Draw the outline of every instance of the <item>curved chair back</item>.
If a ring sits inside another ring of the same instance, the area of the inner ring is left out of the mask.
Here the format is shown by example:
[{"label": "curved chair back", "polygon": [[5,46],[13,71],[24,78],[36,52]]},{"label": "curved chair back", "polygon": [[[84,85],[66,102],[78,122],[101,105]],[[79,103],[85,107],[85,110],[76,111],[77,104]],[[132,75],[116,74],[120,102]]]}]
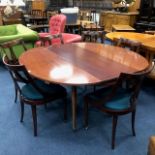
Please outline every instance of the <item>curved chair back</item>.
[{"label": "curved chair back", "polygon": [[124,38],[118,38],[120,39],[114,38],[114,42],[116,46],[122,47],[125,48],[129,48],[129,49],[138,53],[140,52],[141,43],[137,41],[131,40]]},{"label": "curved chair back", "polygon": [[5,55],[6,53],[7,58],[11,61],[13,62],[11,63],[18,63],[18,59],[16,55],[17,52],[15,47],[20,46],[20,48],[24,48],[21,50],[25,51],[28,50],[28,49],[25,44],[23,40],[24,39],[17,39],[3,43],[0,44],[0,46],[2,49],[4,53]]},{"label": "curved chair back", "polygon": [[15,85],[19,92],[21,92],[20,84],[19,83],[21,82],[26,84],[30,83],[28,84],[32,84],[30,85],[35,88],[41,95],[46,96],[47,94],[36,85],[35,81],[29,74],[26,69],[24,65],[16,64],[12,64],[12,62],[8,59],[6,55],[4,55],[3,58],[3,62],[6,67],[11,75],[12,79],[13,80]]},{"label": "curved chair back", "polygon": [[51,17],[49,22],[50,28],[50,34],[56,34],[63,33],[65,28],[66,20],[66,16],[62,14],[57,14],[59,15],[55,15]]},{"label": "curved chair back", "polygon": [[110,96],[109,94],[110,99],[115,93],[116,95],[117,90],[118,90],[125,84],[123,83],[127,83],[129,86],[127,89],[126,87],[127,93],[131,94],[130,95],[130,103],[131,103],[129,107],[129,109],[134,109],[136,105],[136,101],[138,97],[140,90],[144,77],[150,73],[154,67],[154,63],[153,63],[151,64],[150,64],[148,68],[143,71],[142,71],[135,73],[131,74],[125,73],[121,73],[117,81],[115,87],[114,85],[113,90],[111,94]]}]

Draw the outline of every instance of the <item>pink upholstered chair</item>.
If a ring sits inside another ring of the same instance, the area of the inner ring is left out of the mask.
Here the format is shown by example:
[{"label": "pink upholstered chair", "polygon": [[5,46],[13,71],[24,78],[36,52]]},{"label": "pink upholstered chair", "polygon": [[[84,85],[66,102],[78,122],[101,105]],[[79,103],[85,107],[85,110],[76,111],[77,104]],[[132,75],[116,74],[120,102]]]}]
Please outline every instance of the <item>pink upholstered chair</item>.
[{"label": "pink upholstered chair", "polygon": [[[69,43],[78,42],[82,40],[82,37],[81,36],[76,34],[64,33],[65,26],[66,22],[66,16],[62,14],[59,14],[51,17],[49,22],[50,28],[48,33],[39,33],[39,37],[41,38],[49,35],[61,34],[60,33],[62,34],[63,42],[65,43]],[[61,44],[61,39],[57,38],[55,38],[51,40],[51,44]],[[41,46],[41,42],[39,41],[37,41],[36,44],[36,46]]]}]

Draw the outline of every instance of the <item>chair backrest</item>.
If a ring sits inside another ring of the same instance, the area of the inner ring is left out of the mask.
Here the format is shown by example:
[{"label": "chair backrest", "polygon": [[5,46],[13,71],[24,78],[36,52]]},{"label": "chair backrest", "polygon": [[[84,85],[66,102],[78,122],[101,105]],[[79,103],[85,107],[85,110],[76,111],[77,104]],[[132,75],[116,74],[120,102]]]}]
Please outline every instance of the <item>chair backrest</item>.
[{"label": "chair backrest", "polygon": [[115,96],[116,93],[119,92],[120,88],[125,84],[123,83],[126,83],[131,87],[123,89],[126,90],[129,94],[130,100],[130,104],[131,102],[130,108],[134,108],[136,105],[136,103],[135,102],[139,94],[142,83],[145,76],[151,72],[154,66],[154,63],[153,63],[151,64],[150,64],[148,68],[142,71],[135,73],[131,74],[125,73],[121,73],[119,77],[110,94],[107,98],[107,100],[108,100]]},{"label": "chair backrest", "polygon": [[5,55],[9,58],[8,59],[12,61],[12,64],[14,61],[14,63],[18,62],[18,59],[16,55],[17,50],[16,52],[15,47],[19,46],[24,49],[22,50],[25,51],[27,50],[27,48],[23,40],[24,39],[17,39],[15,40],[10,41],[3,43],[1,43],[0,46],[3,50],[4,54],[7,54]]},{"label": "chair backrest", "polygon": [[36,89],[34,90],[37,90],[44,98],[47,94],[48,95],[46,91],[46,93],[39,87],[37,85],[35,81],[29,74],[26,69],[24,65],[16,64],[12,64],[12,60],[11,62],[5,54],[3,57],[3,62],[6,67],[8,70],[11,76],[13,81],[14,81],[14,83],[21,94],[20,82],[27,84],[32,84],[30,85]]},{"label": "chair backrest", "polygon": [[61,44],[65,44],[64,43],[63,39],[62,34],[56,34],[54,35],[49,35],[42,37],[39,38],[39,41],[41,41],[41,46],[47,46],[52,45],[52,39],[60,39],[61,43]]},{"label": "chair backrest", "polygon": [[64,32],[65,28],[66,20],[66,16],[62,14],[59,14],[55,15],[51,17],[49,22],[50,28],[50,34],[59,34]]},{"label": "chair backrest", "polygon": [[125,48],[129,48],[129,49],[138,53],[140,52],[141,44],[140,42],[131,40],[124,38],[118,38],[120,39],[114,38],[114,42],[116,46],[122,47]]}]

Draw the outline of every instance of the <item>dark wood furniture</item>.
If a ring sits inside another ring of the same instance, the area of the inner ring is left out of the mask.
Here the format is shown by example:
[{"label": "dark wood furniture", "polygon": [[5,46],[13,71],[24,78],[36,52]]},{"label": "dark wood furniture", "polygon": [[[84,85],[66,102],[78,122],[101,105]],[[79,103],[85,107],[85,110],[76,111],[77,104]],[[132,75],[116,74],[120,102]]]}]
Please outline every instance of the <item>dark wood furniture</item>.
[{"label": "dark wood furniture", "polygon": [[0,47],[2,48],[4,55],[5,53],[9,60],[10,60],[14,62],[18,62],[18,59],[15,53],[16,53],[15,49],[13,48],[16,46],[21,45],[21,48],[23,48],[23,51],[29,50],[28,49],[25,44],[23,39],[21,37],[20,39],[16,39],[11,41],[3,42],[5,43],[0,43]]},{"label": "dark wood furniture", "polygon": [[110,0],[111,1],[103,0],[73,0],[73,5],[78,7],[84,10],[88,10],[92,9],[91,10],[95,8],[98,12],[102,10],[110,10],[114,9],[112,7],[112,1]]},{"label": "dark wood furniture", "polygon": [[54,34],[56,35],[52,35],[42,36],[44,37],[40,36],[39,39],[40,42],[42,42],[38,44],[42,46],[48,46],[52,45],[52,39],[57,39],[55,38],[60,39],[61,43],[61,44],[65,44],[64,43],[63,39],[62,34]]},{"label": "dark wood furniture", "polygon": [[82,26],[82,31],[83,41],[97,42],[97,39],[100,38],[102,43],[104,42],[104,37],[105,35],[104,28],[100,26],[96,23],[89,23],[91,24],[86,24]]},{"label": "dark wood furniture", "polygon": [[[134,137],[136,135],[135,130],[135,120],[136,108],[137,100],[142,82],[144,76],[150,72],[152,68],[152,66],[149,68],[145,70],[147,71],[140,72],[133,74],[121,73],[118,79],[114,85],[109,87],[106,87],[96,91],[95,93],[90,93],[85,96],[85,104],[84,108],[85,118],[85,127],[88,128],[88,104],[89,104],[101,111],[109,114],[112,115],[113,120],[112,127],[112,142],[111,146],[113,150],[115,147],[115,139],[118,116],[123,115],[130,113],[131,113],[132,119],[131,117],[132,133]],[[122,87],[125,82],[130,83],[130,88],[128,89]]]},{"label": "dark wood furniture", "polygon": [[110,32],[112,33],[107,33],[106,36],[106,38],[111,40],[112,42],[114,39],[115,38],[119,39],[120,38],[124,38],[135,41],[140,42],[142,46],[143,49],[144,47],[146,54],[146,58],[151,62],[154,56],[155,52],[155,36],[153,35],[140,33],[128,32]]},{"label": "dark wood furniture", "polygon": [[141,0],[140,3],[139,15],[135,24],[135,27],[138,32],[144,32],[146,30],[155,29],[155,1],[153,0]]},{"label": "dark wood furniture", "polygon": [[59,0],[53,1],[55,0],[49,0],[49,5],[47,6],[47,10],[58,10],[64,7],[67,7],[68,5],[68,1],[66,0]]},{"label": "dark wood furniture", "polygon": [[[15,65],[18,64],[19,64],[18,61],[18,59],[15,53],[16,53],[16,52],[14,48],[15,46],[19,46],[20,45],[23,50],[24,51],[28,50],[28,49],[25,44],[23,40],[21,39],[18,39],[14,40],[3,43],[0,44],[0,48],[2,48],[3,52],[7,57],[11,63]],[[18,93],[18,88],[14,80],[13,80],[15,88],[15,103],[17,100],[18,95],[19,91]],[[24,79],[20,78],[20,79],[18,78],[17,80],[21,82],[25,82]]]},{"label": "dark wood furniture", "polygon": [[[36,106],[42,105],[46,105],[45,104],[58,99],[63,99],[64,101],[64,118],[66,121],[67,113],[67,107],[66,96],[67,94],[65,88],[62,87],[62,86],[54,84],[47,84],[43,81],[39,80],[34,80],[29,74],[25,68],[25,66],[17,64],[12,64],[6,56],[3,57],[3,62],[9,71],[13,80],[17,87],[17,88],[20,93],[21,112],[21,120],[19,121],[23,122],[24,110],[24,104],[27,104],[31,106],[32,112],[33,121],[34,131],[34,136],[37,136],[37,117]],[[22,82],[24,78],[25,83],[21,86],[19,82],[19,80],[20,78]]]},{"label": "dark wood furniture", "polygon": [[134,51],[138,53],[140,52],[141,44],[140,42],[131,40],[130,39],[122,38],[116,39],[118,38],[114,38],[114,42],[116,45],[117,46],[125,48],[129,48],[127,49]]},{"label": "dark wood furniture", "polygon": [[30,28],[39,32],[43,31],[44,32],[46,28],[47,30],[49,27],[47,15],[47,12],[46,11],[38,10],[31,10],[30,14],[24,15],[26,25]]},{"label": "dark wood furniture", "polygon": [[77,87],[83,85],[92,85],[99,84],[113,80],[117,78],[121,72],[131,73],[145,69],[149,65],[146,59],[136,53],[127,51],[129,50],[118,47],[94,43],[73,43],[75,44],[54,45],[51,47],[42,47],[36,48],[29,50],[20,56],[19,60],[20,64],[23,64],[32,76],[50,82],[54,83],[58,83],[71,86],[72,88],[72,117],[73,129],[76,129],[76,122],[77,100]]},{"label": "dark wood furniture", "polygon": [[77,22],[75,23],[66,23],[65,27],[65,31],[69,33],[77,33],[81,34],[81,32],[84,26],[88,24],[93,24],[94,22],[87,20],[77,20]]},{"label": "dark wood furniture", "polygon": [[25,24],[23,16],[23,12],[21,11],[17,11],[13,12],[10,16],[6,16],[2,11],[2,19],[3,25],[19,24]]}]

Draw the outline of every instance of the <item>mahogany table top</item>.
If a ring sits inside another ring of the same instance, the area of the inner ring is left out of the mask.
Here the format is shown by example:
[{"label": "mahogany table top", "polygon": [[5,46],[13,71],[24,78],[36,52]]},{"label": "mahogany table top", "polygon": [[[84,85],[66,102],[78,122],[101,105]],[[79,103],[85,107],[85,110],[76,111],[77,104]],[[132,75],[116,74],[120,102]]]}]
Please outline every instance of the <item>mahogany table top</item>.
[{"label": "mahogany table top", "polygon": [[53,45],[55,46],[33,48],[22,54],[19,59],[20,64],[25,65],[29,73],[33,76],[46,81],[74,86],[79,85],[84,85],[95,84],[108,81],[117,78],[121,72],[131,73],[143,70],[148,67],[148,62],[145,58],[138,54],[119,47],[94,43],[73,43],[75,44]]}]

